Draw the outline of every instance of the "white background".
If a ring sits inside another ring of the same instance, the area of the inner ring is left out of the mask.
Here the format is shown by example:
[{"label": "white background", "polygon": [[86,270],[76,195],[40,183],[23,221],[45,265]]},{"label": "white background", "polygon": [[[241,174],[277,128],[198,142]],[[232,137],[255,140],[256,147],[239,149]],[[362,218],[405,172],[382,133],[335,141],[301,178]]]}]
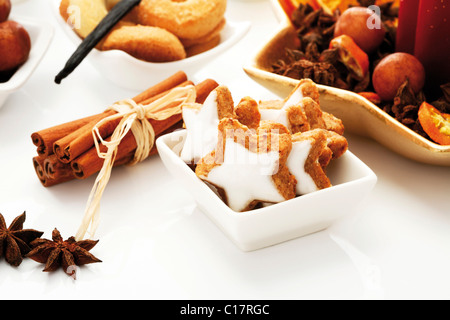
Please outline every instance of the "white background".
[{"label": "white background", "polygon": [[[4,260],[0,260],[0,299],[30,298],[49,299],[377,299],[450,299],[450,168],[425,165],[408,160],[367,139],[347,134],[350,149],[377,174],[379,180],[373,191],[356,212],[350,212],[346,218],[328,230],[250,253],[241,252],[195,205],[191,197],[166,170],[157,155],[136,166],[115,168],[102,200],[101,223],[96,237],[101,241],[91,252],[104,262],[80,268],[76,282],[61,270],[50,274],[41,272],[44,266],[28,259],[18,268],[9,266]],[[7,100],[0,113],[0,210],[8,224],[24,211],[28,212],[25,228],[34,228],[45,232],[43,237],[50,238],[53,228],[57,227],[65,238],[74,235],[79,226],[94,177],[83,181],[74,181],[47,189],[41,186],[35,174],[31,159],[36,154],[30,138],[32,132],[103,111],[112,102],[133,96],[138,93],[117,88],[106,80],[86,61],[58,86],[53,80],[75,48],[58,28],[46,0],[28,0],[14,5],[12,15],[45,19],[55,25],[55,36],[47,54],[26,85]],[[194,75],[195,81],[210,78],[230,87],[236,100],[246,95],[259,99],[271,97],[270,93],[250,79],[242,70],[242,66],[276,28],[278,22],[269,2],[264,0],[246,1],[229,0],[227,16],[234,21],[252,21],[252,29],[241,42]]]}]

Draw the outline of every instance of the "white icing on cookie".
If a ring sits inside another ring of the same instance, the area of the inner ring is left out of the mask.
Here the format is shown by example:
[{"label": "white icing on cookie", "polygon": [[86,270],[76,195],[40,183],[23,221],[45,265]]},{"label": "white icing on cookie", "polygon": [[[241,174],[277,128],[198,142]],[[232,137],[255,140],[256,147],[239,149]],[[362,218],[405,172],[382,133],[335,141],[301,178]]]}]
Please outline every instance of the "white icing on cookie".
[{"label": "white icing on cookie", "polygon": [[283,125],[287,128],[289,129],[290,127],[287,115],[286,109],[282,108],[283,109],[261,109],[263,108],[259,109],[261,116],[261,120],[270,120],[279,123]]},{"label": "white icing on cookie", "polygon": [[261,120],[270,120],[275,122],[280,123],[290,130],[290,126],[287,114],[287,111],[290,107],[298,105],[304,97],[301,89],[297,87],[297,89],[293,91],[284,103],[281,109],[267,109],[261,108],[259,109],[261,116]]},{"label": "white icing on cookie", "polygon": [[218,140],[218,126],[219,122],[217,98],[217,91],[213,90],[207,98],[200,109],[184,106],[182,110],[182,115],[187,131],[187,133],[184,145],[180,155],[183,161],[190,163],[193,161],[196,163],[207,154],[214,150]]},{"label": "white icing on cookie", "polygon": [[226,145],[224,155],[224,162],[220,165],[214,167],[204,179],[214,185],[223,189],[227,195],[228,205],[232,210],[239,212],[243,210],[254,200],[277,203],[285,200],[278,190],[273,180],[272,175],[278,170],[279,156],[278,152],[260,153],[251,152],[240,144],[235,143],[233,139],[226,139]]},{"label": "white icing on cookie", "polygon": [[298,105],[302,100],[304,97],[304,96],[300,87],[296,89],[298,90],[294,90],[291,94],[287,99],[283,106],[283,108],[288,108],[292,106]]},{"label": "white icing on cookie", "polygon": [[303,141],[293,142],[292,149],[290,154],[287,160],[287,166],[289,170],[297,179],[296,192],[297,195],[302,195],[310,193],[319,190],[317,186],[312,178],[305,170],[305,162],[309,155],[312,145],[310,141],[307,140]]}]

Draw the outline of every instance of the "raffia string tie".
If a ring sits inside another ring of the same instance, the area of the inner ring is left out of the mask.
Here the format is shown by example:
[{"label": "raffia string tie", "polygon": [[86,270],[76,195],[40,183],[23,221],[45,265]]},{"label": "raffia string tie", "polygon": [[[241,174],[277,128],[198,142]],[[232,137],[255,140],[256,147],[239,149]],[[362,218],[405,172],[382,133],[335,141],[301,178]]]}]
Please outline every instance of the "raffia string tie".
[{"label": "raffia string tie", "polygon": [[[96,179],[88,200],[84,217],[75,238],[79,241],[85,238],[87,232],[90,238],[94,236],[99,224],[100,202],[104,191],[110,178],[119,145],[130,129],[135,138],[137,147],[133,159],[129,165],[133,165],[146,159],[153,147],[155,142],[155,132],[151,124],[148,119],[161,121],[181,113],[182,105],[186,104],[194,103],[196,99],[196,90],[194,86],[190,85],[185,87],[178,87],[171,90],[168,94],[153,102],[147,105],[138,104],[133,100],[129,99],[120,101],[108,108],[118,112],[98,122],[92,130],[93,138],[98,156],[104,160],[103,165]],[[99,130],[102,124],[119,118],[122,118],[112,135],[110,141],[105,141],[101,136]],[[106,152],[101,152],[100,145],[107,147]]]}]

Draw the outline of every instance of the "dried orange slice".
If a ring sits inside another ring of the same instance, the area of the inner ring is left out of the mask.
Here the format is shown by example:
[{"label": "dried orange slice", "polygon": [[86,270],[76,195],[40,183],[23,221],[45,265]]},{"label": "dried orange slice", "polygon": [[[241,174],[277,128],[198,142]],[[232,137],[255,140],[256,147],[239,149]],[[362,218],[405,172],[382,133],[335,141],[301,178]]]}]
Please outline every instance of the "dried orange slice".
[{"label": "dried orange slice", "polygon": [[298,6],[298,4],[294,3],[297,1],[295,0],[279,0],[279,2],[281,6],[286,13],[289,18],[290,16],[291,18],[292,14]]},{"label": "dried orange slice", "polygon": [[292,13],[301,5],[299,4],[304,4],[304,5],[308,4],[315,10],[316,10],[320,9],[320,5],[318,4],[316,0],[279,0],[279,2],[282,7],[289,17],[291,17]]},{"label": "dried orange slice", "polygon": [[[377,0],[375,4],[376,5],[380,5],[390,2],[392,2],[392,0]],[[395,7],[399,7],[400,5],[400,0],[394,0],[392,6]]]},{"label": "dried orange slice", "polygon": [[320,6],[316,0],[291,0],[296,7],[297,7],[301,4],[308,4],[315,10],[319,9],[320,7]]},{"label": "dried orange slice", "polygon": [[423,102],[419,109],[418,116],[419,121],[423,129],[429,136],[432,140],[439,144],[444,145],[450,145],[450,114],[442,113],[430,104]]},{"label": "dried orange slice", "polygon": [[339,9],[341,13],[347,9],[351,6],[359,6],[359,4],[357,0],[311,0],[317,4],[318,8],[322,7],[325,13],[332,15],[338,9]]},{"label": "dried orange slice", "polygon": [[356,76],[356,78],[361,80],[365,78],[369,71],[369,60],[368,56],[354,41],[350,36],[346,35],[342,35],[331,40],[330,45],[330,49],[338,49],[340,61]]},{"label": "dried orange slice", "polygon": [[379,105],[381,103],[381,99],[378,94],[377,94],[373,92],[359,92],[358,94],[365,98],[371,102],[376,105]]}]

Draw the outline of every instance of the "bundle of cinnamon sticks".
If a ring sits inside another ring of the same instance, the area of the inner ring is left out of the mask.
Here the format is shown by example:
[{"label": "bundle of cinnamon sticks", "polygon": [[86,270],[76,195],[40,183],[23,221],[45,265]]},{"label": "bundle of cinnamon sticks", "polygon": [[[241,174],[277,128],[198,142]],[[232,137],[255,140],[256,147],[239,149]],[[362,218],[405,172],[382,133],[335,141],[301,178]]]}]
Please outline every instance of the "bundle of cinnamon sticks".
[{"label": "bundle of cinnamon sticks", "polygon": [[[59,125],[33,133],[31,136],[33,143],[37,148],[37,155],[33,159],[33,163],[37,176],[44,187],[49,187],[76,179],[85,179],[100,171],[104,160],[98,157],[92,132],[93,127],[102,120],[116,112],[111,109],[102,113],[94,115]],[[206,98],[218,85],[214,80],[208,79],[200,83],[196,84],[189,80],[184,72],[180,71],[163,81],[151,87],[132,99],[137,103],[145,105],[157,100],[175,88],[190,85],[195,85],[197,94],[196,103],[203,103]],[[119,145],[114,166],[129,164],[133,159],[137,144],[133,135],[130,131],[123,139]],[[156,138],[182,127],[182,117],[181,113],[172,116],[165,120],[148,119],[154,129]],[[103,124],[98,128],[102,138],[106,140],[110,137],[121,120],[116,118]],[[156,145],[150,150],[150,155],[157,154]],[[101,145],[101,151],[104,152],[105,147]]]}]

